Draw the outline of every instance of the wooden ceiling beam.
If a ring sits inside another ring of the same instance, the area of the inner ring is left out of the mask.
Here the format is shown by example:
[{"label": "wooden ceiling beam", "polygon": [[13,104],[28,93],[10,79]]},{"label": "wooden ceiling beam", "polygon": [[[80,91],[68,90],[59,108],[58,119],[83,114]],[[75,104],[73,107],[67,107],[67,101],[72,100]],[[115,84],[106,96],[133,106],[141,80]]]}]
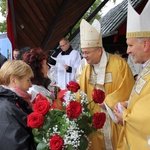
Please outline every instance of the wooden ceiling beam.
[{"label": "wooden ceiling beam", "polygon": [[61,8],[55,17],[52,24],[50,25],[46,35],[43,41],[42,42],[41,46],[43,50],[45,50],[49,42],[51,37],[52,37],[53,33],[53,31],[55,27],[56,26],[58,21],[61,17],[62,12],[63,12],[66,7],[66,6],[69,1],[70,0],[65,0],[65,2],[64,0]]}]

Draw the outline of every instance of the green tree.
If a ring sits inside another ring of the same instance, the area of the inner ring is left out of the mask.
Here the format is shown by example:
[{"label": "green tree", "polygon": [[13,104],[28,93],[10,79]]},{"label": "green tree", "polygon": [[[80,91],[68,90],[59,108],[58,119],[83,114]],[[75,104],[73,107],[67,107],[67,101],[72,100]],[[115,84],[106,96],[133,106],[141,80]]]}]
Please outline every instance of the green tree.
[{"label": "green tree", "polygon": [[[80,23],[83,18],[85,19],[89,17],[92,12],[98,7],[101,2],[101,0],[96,0],[93,4],[87,11],[84,15],[76,24],[68,34],[66,37],[69,38],[71,34],[75,32],[79,27]],[[91,23],[94,19],[98,19],[99,21],[100,18],[100,14],[96,14],[94,18],[90,21]]]},{"label": "green tree", "polygon": [[[3,17],[6,18],[6,0],[0,0],[0,11]],[[2,22],[0,22],[0,31],[1,33],[6,32],[6,19]]]},{"label": "green tree", "polygon": [[[83,18],[86,19],[90,16],[95,9],[101,4],[101,0],[96,0],[93,4],[84,15],[76,24],[68,34],[66,37],[69,38],[72,34],[73,33],[79,28],[80,23]],[[100,20],[101,16],[101,12],[102,14],[101,10],[93,17],[94,18],[90,20],[90,23],[93,22],[94,19]],[[109,0],[112,1],[115,5],[116,0]]]}]

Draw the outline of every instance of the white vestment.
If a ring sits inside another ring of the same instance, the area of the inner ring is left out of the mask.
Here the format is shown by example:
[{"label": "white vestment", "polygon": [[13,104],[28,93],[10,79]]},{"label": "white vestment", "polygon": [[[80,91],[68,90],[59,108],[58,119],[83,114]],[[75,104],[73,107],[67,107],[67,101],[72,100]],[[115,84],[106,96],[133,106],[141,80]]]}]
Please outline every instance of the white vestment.
[{"label": "white vestment", "polygon": [[[58,76],[57,83],[57,87],[58,85],[61,89],[65,89],[67,84],[71,81],[75,81],[75,75],[76,71],[80,64],[81,58],[79,52],[77,50],[73,50],[67,55],[62,55],[62,53],[58,53],[60,54],[57,56],[56,64],[57,70],[57,78]],[[63,65],[66,65],[71,67],[72,68],[71,72],[67,72],[64,67]],[[57,61],[58,60],[60,61]]]}]

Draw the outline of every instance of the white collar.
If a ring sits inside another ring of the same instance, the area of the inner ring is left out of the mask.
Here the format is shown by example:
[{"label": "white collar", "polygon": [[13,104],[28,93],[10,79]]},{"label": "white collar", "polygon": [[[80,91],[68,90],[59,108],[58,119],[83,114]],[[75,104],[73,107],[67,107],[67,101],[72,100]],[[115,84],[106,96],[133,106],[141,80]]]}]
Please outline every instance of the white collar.
[{"label": "white collar", "polygon": [[105,73],[108,60],[108,58],[105,50],[103,48],[102,51],[102,55],[99,63],[97,64],[93,64],[93,67],[95,68],[93,68],[95,72],[97,75],[97,84],[98,84],[104,85],[105,79]]}]

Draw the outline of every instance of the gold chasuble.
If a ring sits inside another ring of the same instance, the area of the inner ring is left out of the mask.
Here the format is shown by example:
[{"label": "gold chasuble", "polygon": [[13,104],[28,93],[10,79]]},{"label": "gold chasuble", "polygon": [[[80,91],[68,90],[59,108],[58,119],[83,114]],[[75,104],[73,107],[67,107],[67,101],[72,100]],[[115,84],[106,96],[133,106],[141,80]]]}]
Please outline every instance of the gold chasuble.
[{"label": "gold chasuble", "polygon": [[[99,69],[98,72],[95,72],[95,66],[88,64],[83,71],[80,77],[80,81],[79,82],[81,90],[83,90],[86,94],[87,92],[88,100],[91,101],[92,97],[93,89],[95,88],[99,88],[104,90],[105,94],[105,102],[109,108],[113,111],[114,107],[115,104],[119,102],[128,100],[133,86],[134,84],[134,79],[131,71],[127,63],[120,56],[114,55],[109,54],[104,51],[103,52],[107,57],[107,62],[105,68]],[[107,110],[101,109],[100,111],[100,106],[98,105],[93,102],[89,104],[89,108],[93,110],[95,112],[105,111],[107,115],[107,120],[105,123],[104,128],[90,135],[89,138],[91,142],[90,145],[89,150],[115,150],[117,149],[117,145],[119,134],[121,130],[121,125],[118,124],[113,122],[112,120],[108,115],[106,111]],[[104,82],[101,82],[101,79],[102,81],[104,77]],[[102,64],[102,62],[99,63]],[[100,82],[102,83],[101,85]]]},{"label": "gold chasuble", "polygon": [[122,130],[120,138],[120,144],[118,148],[118,150],[128,150],[128,147],[130,147],[130,150],[150,150],[150,59],[147,63],[147,64],[139,75],[131,94],[129,101],[128,109],[125,109],[123,113],[124,127]]}]

